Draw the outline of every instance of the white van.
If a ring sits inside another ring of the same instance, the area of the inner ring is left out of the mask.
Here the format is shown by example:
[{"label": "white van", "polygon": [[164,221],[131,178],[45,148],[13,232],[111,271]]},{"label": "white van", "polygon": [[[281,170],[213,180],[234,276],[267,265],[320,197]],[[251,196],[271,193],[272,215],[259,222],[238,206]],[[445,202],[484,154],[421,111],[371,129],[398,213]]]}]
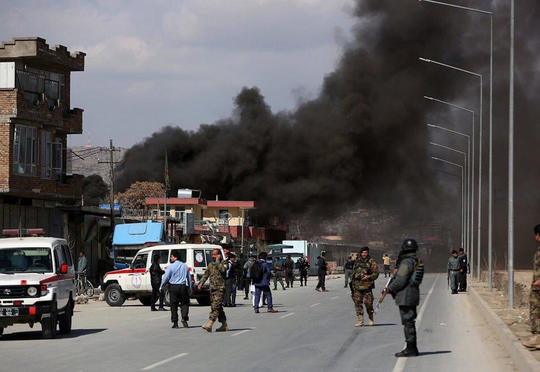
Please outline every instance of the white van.
[{"label": "white van", "polygon": [[[139,250],[134,258],[129,268],[109,272],[105,274],[101,288],[104,292],[105,300],[110,306],[121,306],[128,297],[137,297],[143,305],[150,305],[152,291],[150,273],[150,268],[154,256],[159,255],[161,268],[165,271],[170,263],[170,255],[172,250],[179,250],[179,260],[187,264],[193,279],[192,298],[196,299],[200,305],[210,305],[209,280],[200,291],[195,290],[197,285],[206,270],[207,265],[212,262],[211,251],[218,248],[224,256],[222,247],[218,245],[206,244],[181,244],[157,245]],[[169,304],[169,292],[165,288],[165,305]]]},{"label": "white van", "polygon": [[57,238],[38,237],[0,238],[0,337],[6,327],[18,323],[28,323],[32,328],[35,323],[41,323],[43,338],[55,338],[58,324],[62,335],[71,332],[73,310],[75,302],[75,276],[74,263],[66,240]]}]

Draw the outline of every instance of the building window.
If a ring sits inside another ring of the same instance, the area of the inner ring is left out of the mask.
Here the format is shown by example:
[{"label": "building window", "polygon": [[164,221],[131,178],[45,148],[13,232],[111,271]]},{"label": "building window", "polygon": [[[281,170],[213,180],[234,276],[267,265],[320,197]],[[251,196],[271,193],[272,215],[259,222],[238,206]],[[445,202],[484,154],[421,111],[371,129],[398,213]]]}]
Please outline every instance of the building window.
[{"label": "building window", "polygon": [[37,129],[33,127],[19,125],[15,125],[14,131],[13,152],[13,168],[15,174],[22,175],[35,176],[37,173]]},{"label": "building window", "polygon": [[24,68],[26,69],[16,69],[16,87],[22,91],[25,97],[30,103],[34,104],[38,103],[41,99],[42,94],[46,96],[49,104],[49,108],[52,109],[60,104],[60,102],[64,100],[65,84],[65,78],[63,74],[51,72],[29,67]]},{"label": "building window", "polygon": [[61,177],[63,173],[63,147],[62,143],[60,139],[52,140],[50,132],[42,131],[41,154],[41,177],[45,179],[50,179],[53,175],[52,170],[54,170],[57,177]]}]

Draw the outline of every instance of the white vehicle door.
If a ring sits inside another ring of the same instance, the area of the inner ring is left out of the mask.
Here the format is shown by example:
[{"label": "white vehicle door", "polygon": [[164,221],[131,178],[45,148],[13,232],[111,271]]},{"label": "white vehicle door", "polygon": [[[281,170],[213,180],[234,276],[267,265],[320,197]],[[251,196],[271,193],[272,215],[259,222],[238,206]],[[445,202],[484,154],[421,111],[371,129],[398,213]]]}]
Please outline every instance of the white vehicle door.
[{"label": "white vehicle door", "polygon": [[148,261],[149,255],[147,251],[143,253],[138,253],[135,257],[132,263],[132,269],[127,269],[127,273],[123,279],[121,285],[124,291],[134,292],[138,292],[151,291],[150,277]]},{"label": "white vehicle door", "polygon": [[68,274],[70,273],[64,274],[61,273],[61,269],[62,265],[67,265],[67,261],[62,250],[61,245],[57,245],[53,247],[53,251],[55,264],[55,269],[58,279],[56,282],[57,289],[56,293],[57,307],[59,309],[64,308],[67,304],[69,297],[70,281],[72,281],[72,277]]}]

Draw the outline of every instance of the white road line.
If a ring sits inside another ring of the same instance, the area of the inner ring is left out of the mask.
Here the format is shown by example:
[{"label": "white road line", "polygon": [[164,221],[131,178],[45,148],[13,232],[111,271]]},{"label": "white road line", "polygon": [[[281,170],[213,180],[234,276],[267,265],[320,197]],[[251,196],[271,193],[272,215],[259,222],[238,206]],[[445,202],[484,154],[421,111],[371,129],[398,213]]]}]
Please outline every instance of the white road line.
[{"label": "white road line", "polygon": [[295,314],[296,313],[292,312],[287,314],[286,314],[280,317],[279,318],[279,319],[283,319],[286,318]]},{"label": "white road line", "polygon": [[162,319],[170,317],[170,315],[162,315],[164,316],[154,317],[149,319],[149,320],[153,320]]},{"label": "white road line", "polygon": [[253,330],[255,328],[250,328],[252,329],[246,329],[242,331],[236,332],[238,333],[231,334],[231,338],[232,337],[248,332]]},{"label": "white road line", "polygon": [[320,303],[316,303],[311,305],[310,304],[310,308],[312,308],[318,305],[320,305]]},{"label": "white road line", "polygon": [[333,300],[339,298],[339,296],[335,296],[331,298]]},{"label": "white road line", "polygon": [[[421,307],[416,320],[416,327],[417,331],[419,329],[419,325],[422,319],[426,306],[431,295],[439,278],[438,274],[432,285]],[[398,359],[392,371],[393,372],[400,372],[404,371],[406,362],[408,358],[396,358]]]},{"label": "white road line", "polygon": [[185,356],[189,354],[187,353],[182,353],[177,355],[155,363],[143,368],[142,370],[149,370],[161,365],[165,364],[171,361]]}]

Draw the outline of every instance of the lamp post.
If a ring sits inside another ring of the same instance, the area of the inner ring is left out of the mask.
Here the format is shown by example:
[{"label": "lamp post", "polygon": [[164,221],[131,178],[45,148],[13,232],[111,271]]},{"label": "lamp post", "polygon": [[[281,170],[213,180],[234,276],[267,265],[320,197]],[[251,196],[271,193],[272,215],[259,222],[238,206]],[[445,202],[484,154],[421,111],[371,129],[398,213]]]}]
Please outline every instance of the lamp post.
[{"label": "lamp post", "polygon": [[467,177],[468,182],[467,189],[467,219],[466,217],[467,224],[466,235],[467,239],[466,242],[466,250],[468,254],[471,254],[469,243],[470,231],[470,226],[469,222],[470,218],[470,207],[471,181],[471,176],[472,172],[471,167],[471,137],[464,133],[457,131],[449,129],[445,127],[428,123],[427,126],[430,128],[438,129],[449,133],[465,137],[467,140],[467,170],[468,168]]},{"label": "lamp post", "polygon": [[[493,12],[483,10],[474,8],[457,5],[434,0],[418,0],[425,2],[449,7],[484,15],[489,15],[490,19],[490,70],[489,111],[489,139],[488,190],[488,285],[490,292],[492,289],[492,230],[493,180],[493,165],[492,138],[493,127],[492,123],[493,113],[493,16]],[[511,0],[511,61],[510,65],[511,85],[513,85],[513,40],[514,20],[513,16],[514,12],[514,0]],[[509,233],[513,233],[513,227],[511,230],[509,221]],[[511,119],[511,129],[513,132],[513,119]],[[508,140],[513,144],[513,137]],[[511,102],[511,111],[513,110],[513,102]],[[513,146],[508,153],[513,152]],[[509,100],[513,101],[513,95]],[[511,86],[511,96],[513,93]],[[508,214],[513,216],[513,210],[512,214]],[[511,246],[509,243],[509,250]],[[512,207],[513,209],[513,200]]]},{"label": "lamp post", "polygon": [[508,172],[508,306],[513,309],[514,303],[514,229],[514,202],[513,198],[514,188],[514,45],[515,23],[515,9],[514,0],[511,0],[510,31],[510,56],[509,87],[509,138],[508,161],[509,165]]},{"label": "lamp post", "polygon": [[468,108],[457,105],[456,104],[428,96],[424,96],[424,99],[439,103],[461,110],[468,112],[472,115],[471,129],[472,135],[472,152],[471,183],[471,210],[470,227],[471,267],[471,277],[474,277],[474,264],[476,258],[474,254],[473,244],[474,240],[474,211],[475,197],[474,188],[475,176],[473,170],[474,170],[475,160],[475,112]]},{"label": "lamp post", "polygon": [[[468,179],[467,174],[468,170],[467,165],[467,155],[465,152],[434,142],[430,142],[430,145],[438,147],[447,150],[452,151],[461,155],[463,155],[464,165],[464,171],[466,176],[464,181],[467,186],[468,181],[466,180]],[[467,198],[465,195],[464,200],[464,205],[462,206],[463,220],[462,231],[463,229],[463,236],[465,239],[467,230],[466,227],[466,210]],[[465,248],[465,241],[466,240],[462,239],[462,248]]]}]

